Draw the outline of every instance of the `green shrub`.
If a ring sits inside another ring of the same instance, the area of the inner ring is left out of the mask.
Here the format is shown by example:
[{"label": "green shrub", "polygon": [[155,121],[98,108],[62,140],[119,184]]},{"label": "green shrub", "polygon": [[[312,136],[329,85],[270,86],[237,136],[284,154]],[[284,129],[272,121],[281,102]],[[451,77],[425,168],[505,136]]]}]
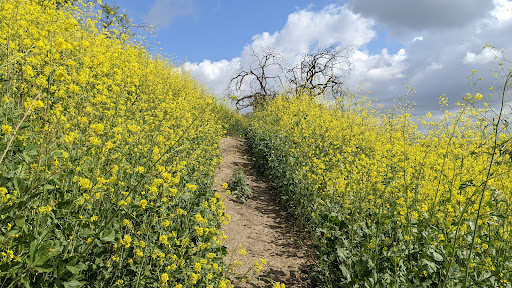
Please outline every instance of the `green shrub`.
[{"label": "green shrub", "polygon": [[239,201],[243,203],[246,203],[248,199],[252,197],[253,196],[251,188],[248,186],[246,174],[244,173],[243,169],[237,169],[233,174],[228,184],[231,190],[231,192],[234,198]]}]

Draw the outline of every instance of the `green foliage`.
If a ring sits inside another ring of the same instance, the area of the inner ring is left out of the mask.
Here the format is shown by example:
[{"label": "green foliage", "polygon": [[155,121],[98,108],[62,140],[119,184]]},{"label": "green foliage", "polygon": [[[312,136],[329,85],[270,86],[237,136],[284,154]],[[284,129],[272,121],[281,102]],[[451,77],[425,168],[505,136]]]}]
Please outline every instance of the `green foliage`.
[{"label": "green foliage", "polygon": [[248,199],[253,196],[252,191],[247,182],[247,177],[242,168],[240,168],[234,171],[232,176],[228,183],[228,186],[234,198],[243,203],[246,203]]},{"label": "green foliage", "polygon": [[218,106],[218,110],[219,118],[222,124],[223,129],[226,131],[226,136],[240,138],[244,138],[247,130],[248,122],[247,117],[241,114],[237,111],[229,107],[223,103],[219,103]]}]

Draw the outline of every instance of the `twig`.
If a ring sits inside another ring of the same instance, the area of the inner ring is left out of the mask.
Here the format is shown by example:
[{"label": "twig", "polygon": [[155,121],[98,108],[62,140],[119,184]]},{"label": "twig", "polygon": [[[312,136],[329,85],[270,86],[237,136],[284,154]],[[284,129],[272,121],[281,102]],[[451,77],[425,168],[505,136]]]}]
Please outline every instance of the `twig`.
[{"label": "twig", "polygon": [[38,94],[31,103],[28,109],[23,117],[16,127],[11,138],[0,159],[0,164],[1,164],[5,156],[11,145],[13,140],[16,136],[17,132],[19,129],[19,128],[29,114],[32,107],[35,102],[40,96],[42,92],[42,90],[40,90],[40,91]]}]

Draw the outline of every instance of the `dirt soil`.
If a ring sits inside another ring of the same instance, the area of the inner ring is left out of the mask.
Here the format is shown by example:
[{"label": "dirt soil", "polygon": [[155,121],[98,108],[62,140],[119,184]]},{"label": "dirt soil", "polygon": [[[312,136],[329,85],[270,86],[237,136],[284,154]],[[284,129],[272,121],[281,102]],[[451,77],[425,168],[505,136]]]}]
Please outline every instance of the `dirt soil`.
[{"label": "dirt soil", "polygon": [[[272,281],[284,283],[288,287],[311,287],[307,266],[312,263],[308,249],[292,216],[287,213],[266,179],[257,173],[252,167],[252,159],[244,139],[222,138],[219,145],[223,160],[216,174],[214,189],[221,194],[226,207],[226,213],[232,217],[228,225],[223,225],[223,229],[228,238],[222,242],[229,250],[226,262],[231,263],[236,259],[242,263],[242,267],[236,267],[235,272],[243,274],[254,266],[254,262],[262,258],[267,260],[267,265],[263,265],[260,275],[251,274],[257,269],[253,268],[248,275],[250,281],[241,282],[239,277],[231,277],[234,284],[238,287],[272,287]],[[253,192],[253,197],[244,204],[236,201],[232,196],[225,193],[221,185],[228,182],[233,172],[239,167],[243,168],[247,176],[248,183]],[[241,248],[248,253],[244,257],[238,253]]]}]

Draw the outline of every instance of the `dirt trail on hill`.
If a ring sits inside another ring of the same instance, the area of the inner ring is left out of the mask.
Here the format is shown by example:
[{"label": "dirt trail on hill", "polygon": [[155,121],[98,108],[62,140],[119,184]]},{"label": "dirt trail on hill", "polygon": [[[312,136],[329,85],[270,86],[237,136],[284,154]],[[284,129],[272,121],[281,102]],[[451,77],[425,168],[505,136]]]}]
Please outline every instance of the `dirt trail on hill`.
[{"label": "dirt trail on hill", "polygon": [[[267,265],[263,265],[260,275],[252,276],[251,271],[249,274],[250,282],[240,283],[236,287],[272,287],[272,283],[268,279],[286,284],[286,287],[311,287],[306,266],[312,262],[308,256],[308,250],[300,239],[300,234],[291,216],[282,209],[276,195],[266,179],[260,176],[252,167],[252,161],[245,140],[230,138],[222,138],[219,145],[223,160],[216,174],[214,189],[216,189],[222,197],[226,207],[226,213],[232,217],[228,225],[223,225],[223,229],[228,238],[222,242],[229,250],[226,262],[231,263],[235,258],[242,263],[242,267],[237,267],[235,271],[243,274],[261,258],[267,259]],[[253,192],[253,197],[244,204],[237,202],[232,196],[225,193],[221,186],[224,183],[228,182],[233,172],[241,166],[246,171],[248,183]],[[241,248],[248,253],[244,257],[238,253]],[[233,282],[236,286],[236,277],[232,277]]]}]

